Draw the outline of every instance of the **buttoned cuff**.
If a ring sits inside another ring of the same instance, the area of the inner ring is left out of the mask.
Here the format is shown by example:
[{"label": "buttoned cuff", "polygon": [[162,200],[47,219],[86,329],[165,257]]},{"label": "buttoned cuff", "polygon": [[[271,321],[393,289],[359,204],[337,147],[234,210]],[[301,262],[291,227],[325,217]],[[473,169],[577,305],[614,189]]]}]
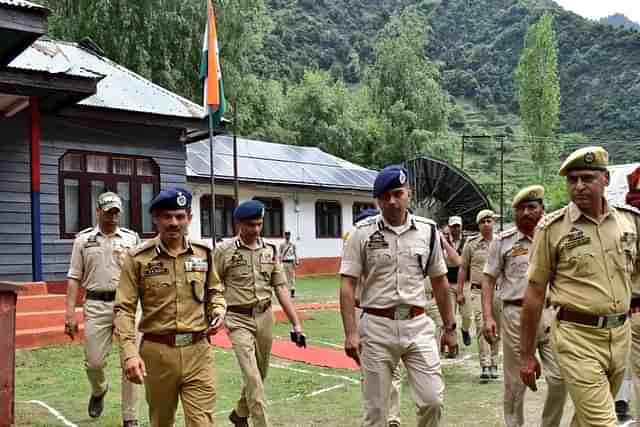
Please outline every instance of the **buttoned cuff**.
[{"label": "buttoned cuff", "polygon": [[128,341],[126,341],[121,344],[121,351],[123,358],[124,362],[125,361],[133,357],[138,357],[139,355],[138,348],[136,344]]},{"label": "buttoned cuff", "polygon": [[358,278],[361,276],[362,270],[361,266],[357,263],[348,261],[342,261],[339,274],[343,275]]},{"label": "buttoned cuff", "polygon": [[483,274],[485,274],[495,279],[497,279],[498,275],[497,272],[485,268],[483,271]]}]

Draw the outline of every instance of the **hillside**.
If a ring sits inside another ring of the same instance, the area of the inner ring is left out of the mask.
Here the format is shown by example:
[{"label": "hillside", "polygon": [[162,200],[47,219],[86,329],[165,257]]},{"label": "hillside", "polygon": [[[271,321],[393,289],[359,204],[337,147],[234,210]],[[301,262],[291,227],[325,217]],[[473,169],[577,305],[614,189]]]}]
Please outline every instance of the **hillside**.
[{"label": "hillside", "polygon": [[[512,81],[527,27],[549,9],[553,10],[558,38],[562,100],[560,133],[581,132],[591,136],[623,139],[640,138],[640,44],[640,32],[593,22],[566,11],[550,1],[496,0],[323,0],[267,0],[275,26],[265,42],[264,60],[254,72],[270,78],[298,80],[306,67],[325,69],[353,84],[362,78],[363,64],[371,62],[372,46],[379,31],[392,15],[409,6],[415,6],[426,18],[429,41],[425,54],[440,64],[444,85],[452,96],[473,102],[478,108],[499,113],[518,113]],[[620,147],[626,151],[632,147]]]}]

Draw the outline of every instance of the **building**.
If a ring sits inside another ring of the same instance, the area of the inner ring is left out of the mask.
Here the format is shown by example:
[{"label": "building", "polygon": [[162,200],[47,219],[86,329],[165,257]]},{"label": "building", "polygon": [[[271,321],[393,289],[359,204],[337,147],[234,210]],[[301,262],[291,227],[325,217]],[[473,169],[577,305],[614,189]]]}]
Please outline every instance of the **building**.
[{"label": "building", "polygon": [[[238,162],[239,202],[254,198],[264,201],[266,208],[263,235],[273,241],[281,242],[285,231],[290,231],[301,258],[301,264],[298,269],[299,274],[319,274],[337,273],[343,243],[342,236],[351,230],[354,216],[363,209],[374,206],[371,194],[376,172],[338,158],[313,147],[294,146],[242,139],[238,139]],[[190,232],[195,237],[211,238],[209,219],[211,201],[210,194],[210,155],[208,141],[198,141],[187,146],[187,181],[194,194],[193,205],[194,218]],[[235,204],[233,182],[233,152],[232,137],[220,136],[215,139],[214,158],[216,205],[216,235],[230,238],[233,234],[232,214]]]},{"label": "building", "polygon": [[631,164],[616,165],[610,166],[608,169],[610,173],[610,183],[607,189],[607,198],[610,202],[617,203],[625,203],[625,197],[629,189],[628,187],[627,176],[639,167],[640,167],[640,163],[629,163]]}]

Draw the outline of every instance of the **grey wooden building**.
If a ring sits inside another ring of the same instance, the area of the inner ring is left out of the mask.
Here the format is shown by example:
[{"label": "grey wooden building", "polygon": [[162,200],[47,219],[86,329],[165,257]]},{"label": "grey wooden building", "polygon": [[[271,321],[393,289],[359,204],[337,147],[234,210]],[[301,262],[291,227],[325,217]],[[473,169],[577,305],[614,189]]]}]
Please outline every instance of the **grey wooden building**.
[{"label": "grey wooden building", "polygon": [[[94,224],[96,199],[101,192],[109,190],[118,192],[124,200],[123,226],[137,230],[142,236],[149,237],[154,234],[147,205],[160,188],[185,184],[186,152],[183,138],[186,130],[204,128],[203,109],[198,105],[158,86],[99,54],[90,43],[74,43],[52,40],[42,36],[46,31],[46,9],[22,0],[1,0],[0,5],[0,167],[0,280],[29,281],[59,281],[65,279],[74,235],[77,231]],[[16,16],[26,25],[15,29]]]}]

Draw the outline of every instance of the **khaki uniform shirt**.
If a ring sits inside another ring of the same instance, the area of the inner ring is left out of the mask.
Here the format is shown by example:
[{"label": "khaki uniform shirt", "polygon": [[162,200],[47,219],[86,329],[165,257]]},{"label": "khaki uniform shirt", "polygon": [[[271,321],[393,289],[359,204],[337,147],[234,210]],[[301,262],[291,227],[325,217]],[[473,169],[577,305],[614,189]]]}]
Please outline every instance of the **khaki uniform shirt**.
[{"label": "khaki uniform shirt", "polygon": [[297,252],[295,243],[291,242],[287,243],[288,242],[282,242],[279,249],[280,251],[280,255],[283,262],[292,262],[297,263]]},{"label": "khaki uniform shirt", "polygon": [[275,245],[262,239],[258,240],[258,249],[251,249],[243,244],[240,238],[237,236],[232,239],[221,244],[215,249],[215,266],[219,276],[224,284],[226,301],[229,306],[251,306],[271,299],[275,288],[288,283],[282,266],[279,260],[277,250]]},{"label": "khaki uniform shirt", "polygon": [[425,292],[425,276],[437,277],[446,274],[447,270],[438,234],[434,238],[433,254],[429,258],[431,233],[436,232],[435,223],[425,218],[408,214],[406,223],[400,227],[392,227],[379,215],[368,218],[358,223],[344,246],[340,274],[362,280],[361,306],[368,308],[386,308],[404,304],[424,307],[427,302]]},{"label": "khaki uniform shirt", "polygon": [[113,291],[118,287],[122,265],[127,252],[141,242],[137,232],[123,228],[116,228],[115,232],[110,235],[103,234],[98,226],[80,231],[74,241],[69,269],[67,277],[78,280],[83,288],[92,291]]},{"label": "khaki uniform shirt", "polygon": [[533,240],[515,227],[501,233],[492,241],[488,251],[487,260],[482,273],[492,276],[497,282],[501,284],[498,295],[502,300],[509,301],[523,299],[528,285],[527,272],[529,261],[529,251]]},{"label": "khaki uniform shirt", "polygon": [[551,214],[542,220],[533,242],[528,273],[528,280],[539,285],[550,283],[550,300],[553,305],[563,306],[568,309],[598,315],[619,314],[629,311],[631,292],[631,278],[633,273],[638,270],[637,232],[634,220],[635,215],[628,208],[607,206],[607,213],[598,221],[583,214],[573,202],[569,206]]},{"label": "khaki uniform shirt", "polygon": [[482,283],[483,271],[487,258],[491,240],[486,240],[480,235],[468,241],[464,246],[462,254],[462,267],[469,273],[471,283],[480,285]]},{"label": "khaki uniform shirt", "polygon": [[[140,298],[142,309],[142,317],[138,329],[144,333],[167,334],[205,331],[208,327],[208,320],[205,316],[205,310],[209,319],[224,315],[226,306],[223,296],[223,287],[215,271],[209,263],[211,249],[206,243],[185,239],[185,248],[179,253],[170,253],[161,242],[160,238],[156,237],[135,249],[126,257],[119,286],[116,293],[115,318],[116,331],[121,338],[121,345],[125,360],[137,355],[136,336],[134,321],[137,304]],[[205,302],[205,285],[208,291]]]}]

